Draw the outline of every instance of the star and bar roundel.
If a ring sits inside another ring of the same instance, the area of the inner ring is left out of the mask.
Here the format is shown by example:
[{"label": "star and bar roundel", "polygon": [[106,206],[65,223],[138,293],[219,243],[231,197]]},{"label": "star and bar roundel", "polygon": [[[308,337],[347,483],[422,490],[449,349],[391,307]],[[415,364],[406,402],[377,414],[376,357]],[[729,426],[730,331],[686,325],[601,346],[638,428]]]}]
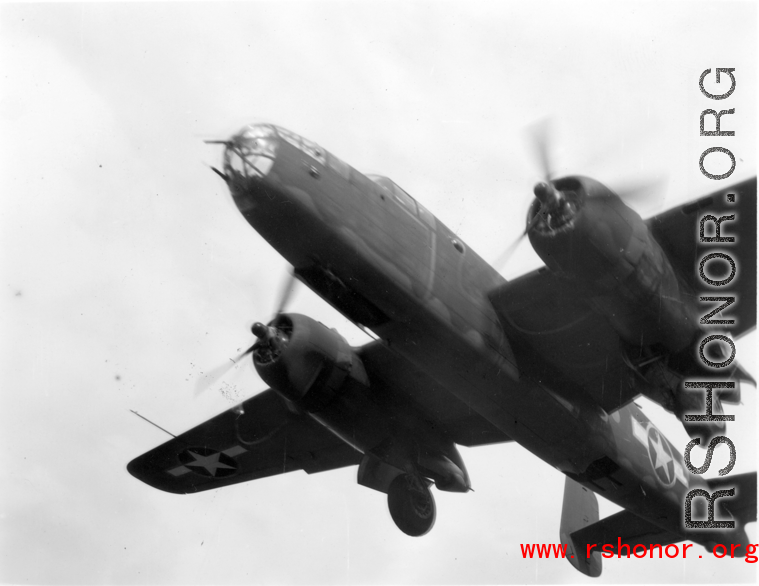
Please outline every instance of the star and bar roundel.
[{"label": "star and bar roundel", "polygon": [[219,478],[230,476],[237,472],[238,466],[235,457],[247,451],[239,446],[233,446],[232,448],[222,451],[206,447],[195,447],[186,449],[178,454],[178,458],[182,465],[166,471],[173,476],[180,476],[190,472],[208,477]]},{"label": "star and bar roundel", "polygon": [[675,482],[676,477],[675,460],[668,443],[654,426],[650,425],[647,432],[647,440],[648,456],[658,480],[666,487],[672,486]]},{"label": "star and bar roundel", "polygon": [[689,483],[679,456],[675,453],[666,439],[652,423],[643,419],[639,421],[635,416],[630,415],[633,437],[646,449],[650,466],[658,483],[666,488],[672,487],[678,480],[683,486],[688,487]]}]

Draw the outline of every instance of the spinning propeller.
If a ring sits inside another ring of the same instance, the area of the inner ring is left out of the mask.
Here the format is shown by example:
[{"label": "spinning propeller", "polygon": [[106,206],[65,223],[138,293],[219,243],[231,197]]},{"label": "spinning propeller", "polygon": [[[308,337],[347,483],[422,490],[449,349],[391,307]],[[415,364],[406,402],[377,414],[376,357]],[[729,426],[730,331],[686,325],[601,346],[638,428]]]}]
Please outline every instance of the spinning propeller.
[{"label": "spinning propeller", "polygon": [[[493,267],[499,271],[503,269],[524,238],[541,219],[561,211],[567,204],[567,198],[563,191],[557,189],[553,180],[555,172],[550,151],[551,122],[549,118],[545,118],[527,128],[528,141],[532,147],[533,155],[542,177],[542,181],[538,182],[533,189],[533,193],[540,204],[538,210],[524,230],[493,263]],[[658,176],[627,183],[622,186],[617,182],[616,194],[626,203],[652,199],[662,187],[664,182],[664,177]]]},{"label": "spinning propeller", "polygon": [[[280,331],[272,327],[256,321],[251,327],[251,331],[257,339],[251,346],[227,362],[201,375],[196,382],[195,395],[197,396],[220,381],[224,376],[238,365],[240,361],[259,347],[263,345],[269,348],[269,352],[276,352],[281,345],[286,339]],[[272,321],[283,312],[295,288],[296,277],[295,272],[291,268],[284,283],[274,315]]]},{"label": "spinning propeller", "polygon": [[544,208],[552,201],[559,201],[560,193],[550,181],[553,174],[549,152],[549,131],[550,120],[546,118],[527,128],[527,135],[534,150],[534,154],[541,172],[543,180],[534,187],[535,196],[541,201],[541,206],[538,212],[522,232],[509,247],[505,249],[492,265],[498,271],[502,270],[529,231],[545,212]]}]

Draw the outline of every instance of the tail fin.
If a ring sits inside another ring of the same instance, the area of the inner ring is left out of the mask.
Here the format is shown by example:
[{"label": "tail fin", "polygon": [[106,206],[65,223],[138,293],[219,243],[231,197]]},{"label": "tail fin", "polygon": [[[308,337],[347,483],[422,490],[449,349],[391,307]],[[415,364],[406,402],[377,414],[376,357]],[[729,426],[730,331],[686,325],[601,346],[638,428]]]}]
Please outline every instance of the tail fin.
[{"label": "tail fin", "polygon": [[599,577],[602,571],[602,560],[600,552],[593,552],[588,558],[585,543],[573,537],[573,533],[598,522],[599,516],[597,498],[593,492],[567,477],[565,481],[565,486],[560,531],[560,539],[562,544],[566,545],[566,559],[580,572],[590,577]]}]

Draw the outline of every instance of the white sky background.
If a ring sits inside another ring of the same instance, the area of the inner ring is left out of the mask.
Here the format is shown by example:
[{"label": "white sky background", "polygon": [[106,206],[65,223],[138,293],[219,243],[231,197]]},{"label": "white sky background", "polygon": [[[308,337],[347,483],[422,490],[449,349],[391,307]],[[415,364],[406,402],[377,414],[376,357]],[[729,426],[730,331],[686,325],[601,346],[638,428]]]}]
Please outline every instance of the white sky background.
[{"label": "white sky background", "polygon": [[[659,200],[638,211],[649,215],[756,173],[756,4],[748,2],[378,3],[266,2],[223,4],[0,5],[0,107],[2,222],[0,476],[0,580],[15,583],[500,583],[587,582],[564,560],[522,561],[518,543],[557,542],[564,477],[516,444],[462,450],[476,492],[465,495],[436,492],[439,518],[431,534],[416,540],[399,533],[388,515],[384,495],[355,484],[355,467],[312,476],[299,472],[192,496],[167,495],[142,484],[126,473],[126,462],[168,438],[129,412],[133,408],[177,434],[232,406],[216,389],[194,398],[195,378],[250,344],[249,324],[272,315],[287,265],[239,215],[222,181],[206,167],[220,160],[220,148],[203,144],[202,138],[224,138],[250,121],[273,121],[316,141],[361,171],[388,174],[486,258],[493,261],[520,231],[539,171],[524,139],[524,128],[539,117],[553,116],[556,172],[581,172],[615,186],[621,180],[667,172],[668,182]],[[737,560],[715,560],[695,546],[687,560],[607,560],[599,582],[754,582],[756,567]],[[756,470],[756,389],[744,388],[744,403],[728,433],[739,453],[735,472]],[[365,340],[359,332],[303,286],[288,306],[337,328],[355,344]],[[697,170],[700,152],[715,144],[730,147],[739,163],[729,182],[711,182]],[[734,66],[738,84],[730,103],[706,100],[697,89],[701,70]],[[723,118],[723,129],[736,129],[735,138],[699,138],[698,113],[705,108],[736,107],[736,115]],[[645,401],[645,411],[681,451],[689,439],[675,418]],[[247,365],[226,381],[240,401],[265,387]],[[508,278],[540,265],[526,241],[503,272]],[[753,333],[738,345],[738,360],[756,375]],[[709,474],[714,475],[724,455],[718,451]],[[616,510],[600,498],[602,516]]]}]

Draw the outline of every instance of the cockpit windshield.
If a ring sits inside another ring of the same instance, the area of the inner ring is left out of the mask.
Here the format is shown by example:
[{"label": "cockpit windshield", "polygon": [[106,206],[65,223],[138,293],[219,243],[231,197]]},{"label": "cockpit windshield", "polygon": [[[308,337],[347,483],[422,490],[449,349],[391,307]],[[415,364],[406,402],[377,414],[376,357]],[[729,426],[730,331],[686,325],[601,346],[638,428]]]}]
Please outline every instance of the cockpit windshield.
[{"label": "cockpit windshield", "polygon": [[255,124],[246,127],[228,142],[224,157],[224,165],[226,173],[231,176],[254,177],[263,177],[267,175],[274,163],[277,149],[276,131],[271,126],[263,124]]},{"label": "cockpit windshield", "polygon": [[415,215],[417,208],[415,200],[407,193],[395,183],[387,177],[378,175],[368,174],[367,177],[390,193],[396,201],[402,205],[406,210]]},{"label": "cockpit windshield", "polygon": [[313,158],[323,165],[326,165],[326,151],[317,144],[288,130],[278,126],[275,126],[280,137],[289,143]]}]

